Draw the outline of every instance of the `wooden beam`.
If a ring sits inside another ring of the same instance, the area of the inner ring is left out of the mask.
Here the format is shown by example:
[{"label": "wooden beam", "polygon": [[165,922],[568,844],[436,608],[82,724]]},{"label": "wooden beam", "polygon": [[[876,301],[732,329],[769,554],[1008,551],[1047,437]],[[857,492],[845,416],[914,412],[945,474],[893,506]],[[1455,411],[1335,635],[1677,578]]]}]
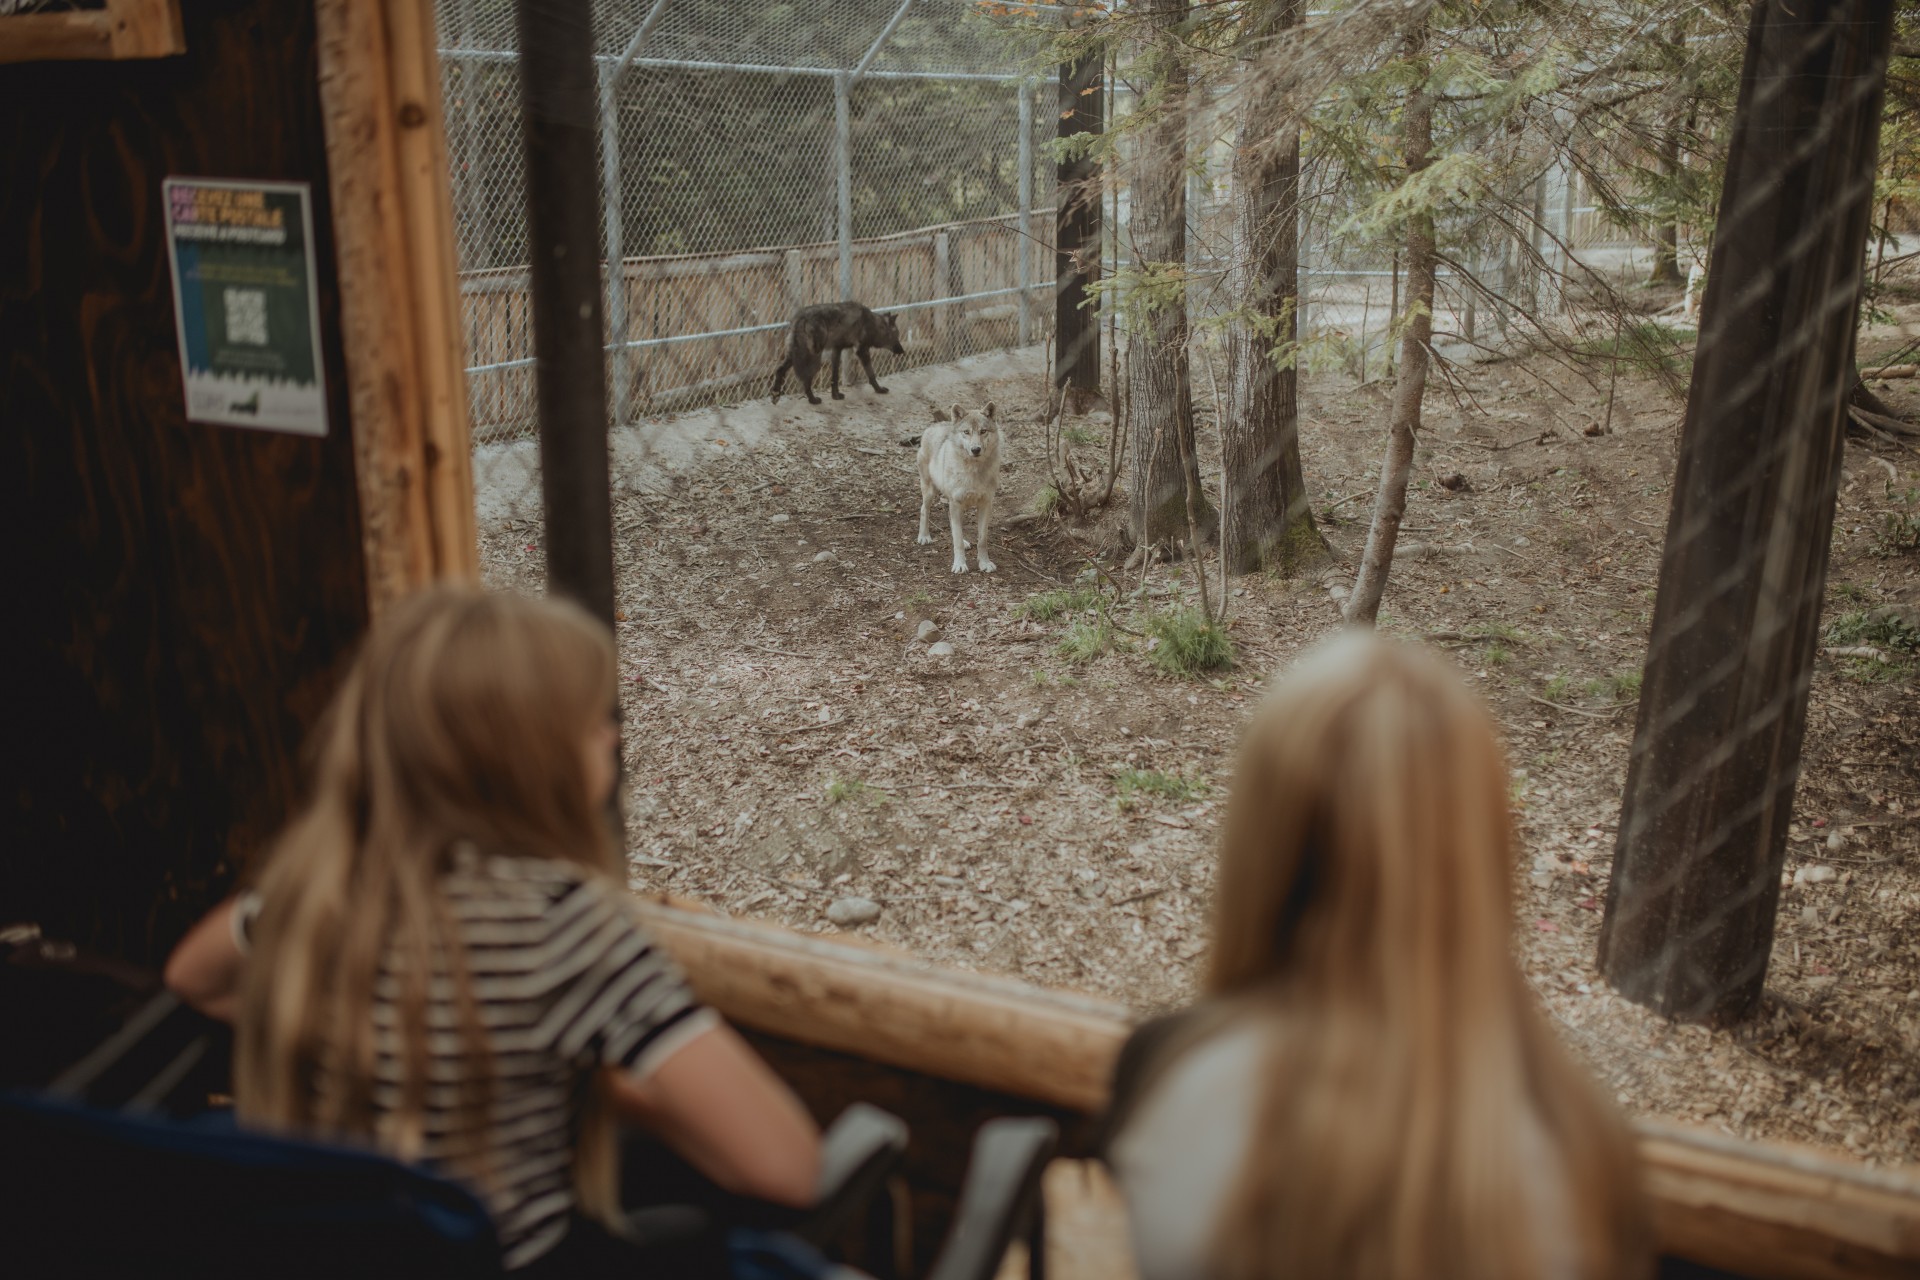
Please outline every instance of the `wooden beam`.
[{"label": "wooden beam", "polygon": [[320,77],[365,555],[372,612],[437,579],[478,577],[468,419],[450,186],[431,0],[316,0]]},{"label": "wooden beam", "polygon": [[185,52],[184,30],[177,0],[109,0],[104,9],[8,15],[0,18],[0,64],[33,61],[110,60],[168,57]]},{"label": "wooden beam", "polygon": [[1093,1114],[1105,1105],[1112,1063],[1129,1030],[1126,1009],[1110,1002],[1036,988],[1016,981],[940,968],[894,951],[828,942],[766,926],[656,903],[642,907],[647,926],[686,969],[700,997],[734,1021],[761,1032],[986,1089]]},{"label": "wooden beam", "polygon": [[[949,1081],[982,1091],[1090,1115],[1105,1108],[1112,1062],[1130,1030],[1127,1011],[1111,1002],[938,967],[894,951],[815,938],[655,898],[639,905],[645,924],[685,968],[697,993],[730,1020],[765,1037],[857,1058],[877,1069]],[[1920,1273],[1920,1178],[1796,1148],[1748,1143],[1664,1122],[1641,1121],[1636,1126],[1664,1254],[1762,1280],[1883,1280]],[[885,1098],[917,1129],[923,1121],[912,1108],[913,1091],[902,1087]],[[929,1115],[924,1122],[944,1133],[944,1118]]]},{"label": "wooden beam", "polygon": [[1636,1125],[1662,1252],[1758,1280],[1890,1280],[1920,1273],[1920,1180],[1909,1173],[1875,1170],[1810,1149],[1748,1143],[1703,1130],[1643,1119]]}]

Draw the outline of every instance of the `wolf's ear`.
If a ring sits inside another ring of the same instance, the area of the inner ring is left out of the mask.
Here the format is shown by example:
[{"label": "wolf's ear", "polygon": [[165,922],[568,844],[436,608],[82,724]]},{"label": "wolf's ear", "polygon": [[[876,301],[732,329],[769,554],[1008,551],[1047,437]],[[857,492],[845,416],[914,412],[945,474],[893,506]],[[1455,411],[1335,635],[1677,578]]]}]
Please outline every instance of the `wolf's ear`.
[{"label": "wolf's ear", "polygon": [[937,422],[950,421],[947,411],[936,407],[932,411],[933,420]]},{"label": "wolf's ear", "polygon": [[989,402],[986,406],[984,411],[986,416],[990,419],[994,417],[995,411],[995,406],[993,402]]},{"label": "wolf's ear", "polygon": [[950,420],[956,422],[960,421],[964,415],[961,406],[955,403],[950,410]]}]

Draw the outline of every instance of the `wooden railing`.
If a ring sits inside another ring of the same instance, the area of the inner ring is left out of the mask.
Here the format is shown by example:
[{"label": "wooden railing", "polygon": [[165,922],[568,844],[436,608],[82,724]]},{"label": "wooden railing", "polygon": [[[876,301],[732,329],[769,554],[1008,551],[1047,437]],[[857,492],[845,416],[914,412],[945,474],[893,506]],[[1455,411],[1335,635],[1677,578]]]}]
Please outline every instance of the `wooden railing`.
[{"label": "wooden railing", "polygon": [[[942,968],[891,950],[833,942],[707,913],[690,904],[658,900],[641,904],[647,926],[685,968],[700,996],[745,1029],[817,1110],[828,1113],[863,1095],[900,1113],[912,1128],[918,1154],[910,1165],[919,1233],[937,1241],[970,1127],[989,1114],[1011,1110],[1054,1113],[1067,1123],[1066,1155],[1086,1155],[1087,1119],[1104,1107],[1112,1063],[1130,1028],[1125,1009],[1108,1002]],[[1636,1126],[1663,1255],[1763,1280],[1883,1280],[1920,1274],[1920,1178],[1803,1149],[1751,1143],[1665,1122],[1641,1122]]]}]

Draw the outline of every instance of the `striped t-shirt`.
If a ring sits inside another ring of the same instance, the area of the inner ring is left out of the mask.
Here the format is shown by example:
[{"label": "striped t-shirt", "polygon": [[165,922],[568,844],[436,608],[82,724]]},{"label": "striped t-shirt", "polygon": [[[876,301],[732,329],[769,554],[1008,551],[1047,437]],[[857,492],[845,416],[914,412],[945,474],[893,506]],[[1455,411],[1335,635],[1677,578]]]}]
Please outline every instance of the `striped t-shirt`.
[{"label": "striped t-shirt", "polygon": [[[441,884],[466,943],[469,978],[491,1051],[491,1125],[484,1151],[489,1184],[481,1189],[495,1223],[508,1269],[524,1266],[547,1252],[565,1235],[576,1201],[572,1179],[578,1107],[592,1073],[607,1065],[644,1077],[684,1044],[717,1023],[717,1015],[697,1003],[675,965],[652,942],[617,898],[621,890],[553,860],[460,853]],[[431,983],[425,1016],[432,1049],[419,1160],[445,1170],[458,1122],[463,1036],[452,984],[441,978]],[[372,1014],[377,1062],[372,1094],[377,1125],[401,1104],[404,1070],[398,1037],[399,983],[385,971],[376,979]],[[235,905],[235,933],[243,948],[260,902],[245,894]]]}]

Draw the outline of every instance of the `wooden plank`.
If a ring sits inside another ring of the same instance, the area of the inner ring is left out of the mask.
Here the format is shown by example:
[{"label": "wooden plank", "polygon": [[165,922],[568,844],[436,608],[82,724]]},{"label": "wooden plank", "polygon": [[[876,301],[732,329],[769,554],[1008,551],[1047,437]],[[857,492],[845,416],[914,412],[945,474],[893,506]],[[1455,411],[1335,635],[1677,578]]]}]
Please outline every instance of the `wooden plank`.
[{"label": "wooden plank", "polygon": [[324,104],[358,472],[370,607],[375,612],[435,579],[477,575],[463,354],[449,310],[457,286],[451,251],[451,199],[433,55],[430,0],[316,0],[321,98]]},{"label": "wooden plank", "polygon": [[[1124,1008],[1089,997],[1037,988],[1013,980],[944,969],[891,950],[816,938],[654,899],[638,907],[647,926],[685,968],[697,993],[731,1020],[768,1038],[862,1059],[878,1071],[930,1077],[1047,1107],[1093,1116],[1106,1106],[1111,1065],[1130,1028]],[[1920,1273],[1920,1177],[1874,1169],[1821,1152],[1743,1142],[1669,1123],[1648,1121],[1636,1125],[1664,1254],[1766,1280],[1882,1280]],[[939,1118],[901,1112],[915,1130]]]}]

